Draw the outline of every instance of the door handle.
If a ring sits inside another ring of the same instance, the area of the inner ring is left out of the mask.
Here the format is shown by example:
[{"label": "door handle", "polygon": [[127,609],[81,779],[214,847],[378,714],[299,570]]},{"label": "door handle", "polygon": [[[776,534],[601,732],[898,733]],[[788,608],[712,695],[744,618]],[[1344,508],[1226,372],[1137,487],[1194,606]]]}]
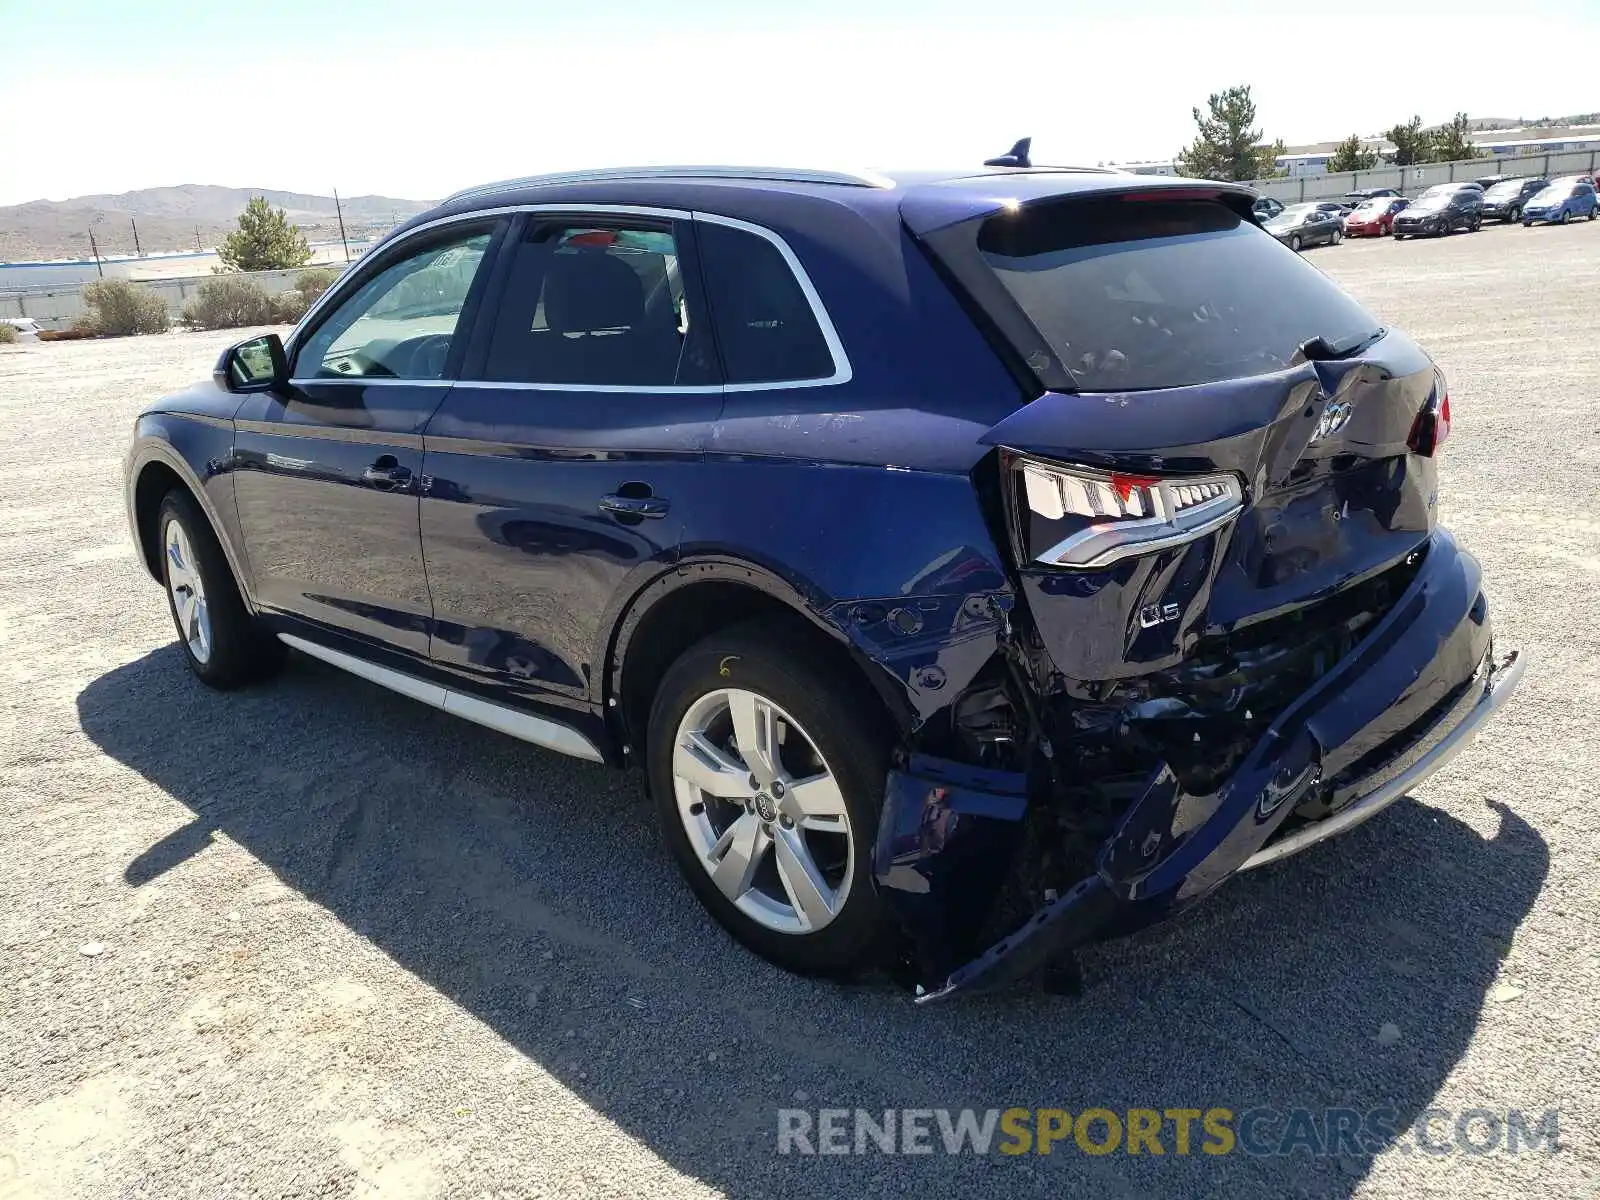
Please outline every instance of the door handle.
[{"label": "door handle", "polygon": [[390,489],[409,485],[413,473],[407,468],[398,464],[393,455],[384,455],[364,470],[361,477],[364,483],[383,489]]},{"label": "door handle", "polygon": [[600,499],[598,506],[601,511],[621,516],[658,519],[666,516],[670,506],[666,499],[653,496],[627,496],[616,494],[609,494]]}]

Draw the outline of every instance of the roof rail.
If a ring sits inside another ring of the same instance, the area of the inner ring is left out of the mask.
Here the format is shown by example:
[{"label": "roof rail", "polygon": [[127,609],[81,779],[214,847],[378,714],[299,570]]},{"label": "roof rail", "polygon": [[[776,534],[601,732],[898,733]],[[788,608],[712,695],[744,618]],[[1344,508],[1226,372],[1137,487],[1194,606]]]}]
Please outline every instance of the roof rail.
[{"label": "roof rail", "polygon": [[889,188],[894,186],[892,179],[870,172],[793,168],[728,166],[724,165],[680,165],[674,166],[612,167],[528,176],[475,186],[455,193],[446,198],[448,202],[516,187],[549,185],[607,180],[650,179],[724,179],[800,183],[817,183],[861,187]]}]

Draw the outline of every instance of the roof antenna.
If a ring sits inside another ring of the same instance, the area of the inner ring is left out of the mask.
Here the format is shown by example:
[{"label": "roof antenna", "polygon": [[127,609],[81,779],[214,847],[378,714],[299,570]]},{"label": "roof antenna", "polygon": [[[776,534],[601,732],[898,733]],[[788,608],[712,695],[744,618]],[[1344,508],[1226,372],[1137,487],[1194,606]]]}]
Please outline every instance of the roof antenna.
[{"label": "roof antenna", "polygon": [[1007,167],[1030,168],[1032,164],[1029,156],[1031,145],[1031,137],[1024,137],[1016,142],[1007,154],[985,160],[983,165],[993,167]]}]

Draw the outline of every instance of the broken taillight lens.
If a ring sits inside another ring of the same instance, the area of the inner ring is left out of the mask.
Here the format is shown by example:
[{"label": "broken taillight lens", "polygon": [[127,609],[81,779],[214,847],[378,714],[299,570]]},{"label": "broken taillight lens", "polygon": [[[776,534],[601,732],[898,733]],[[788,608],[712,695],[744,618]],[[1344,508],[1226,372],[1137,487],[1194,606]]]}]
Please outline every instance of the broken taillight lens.
[{"label": "broken taillight lens", "polygon": [[1412,452],[1425,457],[1435,456],[1448,438],[1451,427],[1451,408],[1446,379],[1442,372],[1436,370],[1435,387],[1427,405],[1416,417],[1407,440],[1408,447]]},{"label": "broken taillight lens", "polygon": [[1032,562],[1080,570],[1101,569],[1123,559],[1174,547],[1200,538],[1232,520],[1243,508],[1243,492],[1238,478],[1232,474],[1180,477],[1159,477],[1062,466],[1019,455],[1011,461],[1011,473],[1021,501],[1017,506],[1024,550]]}]

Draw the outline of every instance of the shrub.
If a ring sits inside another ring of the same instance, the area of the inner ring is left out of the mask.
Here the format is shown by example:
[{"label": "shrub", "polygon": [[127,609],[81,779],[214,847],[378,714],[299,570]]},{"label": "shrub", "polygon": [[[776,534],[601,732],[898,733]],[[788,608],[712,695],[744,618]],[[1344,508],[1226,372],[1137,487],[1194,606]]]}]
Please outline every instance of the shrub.
[{"label": "shrub", "polygon": [[157,294],[123,279],[108,278],[98,280],[83,288],[83,299],[91,313],[75,322],[75,328],[105,336],[118,336],[164,332],[170,324],[166,303]]},{"label": "shrub", "polygon": [[0,322],[0,345],[13,344],[19,340],[19,336],[16,329],[8,323]]},{"label": "shrub", "polygon": [[300,272],[295,281],[294,289],[305,297],[306,308],[321,297],[339,276],[339,271],[329,268],[315,268]]},{"label": "shrub", "polygon": [[296,324],[310,306],[310,300],[300,291],[292,290],[281,293],[272,299],[273,320],[285,324]]},{"label": "shrub", "polygon": [[183,319],[193,327],[201,329],[219,329],[275,323],[277,319],[273,300],[260,285],[250,280],[225,275],[201,282],[197,295],[186,304],[183,311]]}]

